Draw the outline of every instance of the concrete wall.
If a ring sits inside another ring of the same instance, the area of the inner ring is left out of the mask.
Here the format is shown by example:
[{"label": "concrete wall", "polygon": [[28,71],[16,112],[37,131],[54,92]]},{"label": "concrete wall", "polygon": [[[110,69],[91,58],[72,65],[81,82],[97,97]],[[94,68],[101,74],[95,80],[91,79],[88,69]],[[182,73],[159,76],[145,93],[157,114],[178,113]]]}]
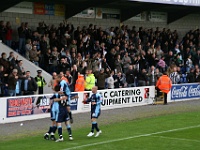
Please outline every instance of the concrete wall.
[{"label": "concrete wall", "polygon": [[[146,28],[152,28],[161,27],[169,28],[173,30],[177,30],[181,38],[188,30],[193,29],[199,28],[200,24],[200,14],[191,14],[189,15],[184,17],[168,25],[166,24],[168,23],[149,22],[127,21],[123,23],[130,26],[130,27],[134,26],[138,27],[142,26]],[[1,13],[0,14],[0,20],[9,21],[11,22],[13,29],[18,29],[16,28],[20,26],[16,22],[16,17],[17,19],[18,17],[21,22],[29,22],[29,26],[34,30],[38,25],[38,22],[45,21],[46,25],[53,24],[57,25],[64,20],[64,17],[55,16],[41,15],[33,15],[27,14],[13,13],[3,12]],[[120,20],[100,19],[99,19],[77,18],[73,17],[67,20],[72,23],[73,23],[75,27],[80,26],[87,26],[91,23],[100,26],[104,29],[105,29],[112,26],[119,26],[120,24]],[[15,31],[14,35],[14,37],[17,35]]]}]

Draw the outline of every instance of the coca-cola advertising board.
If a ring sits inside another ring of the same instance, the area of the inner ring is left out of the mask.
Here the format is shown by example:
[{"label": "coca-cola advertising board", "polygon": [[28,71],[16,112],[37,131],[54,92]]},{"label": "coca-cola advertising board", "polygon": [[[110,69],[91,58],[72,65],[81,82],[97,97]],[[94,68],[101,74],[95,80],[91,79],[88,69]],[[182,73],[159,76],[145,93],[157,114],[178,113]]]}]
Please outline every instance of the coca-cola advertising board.
[{"label": "coca-cola advertising board", "polygon": [[199,99],[200,97],[200,85],[199,83],[195,83],[193,84],[187,84],[173,85],[171,89],[171,100],[179,100],[188,99],[186,100],[191,99]]}]

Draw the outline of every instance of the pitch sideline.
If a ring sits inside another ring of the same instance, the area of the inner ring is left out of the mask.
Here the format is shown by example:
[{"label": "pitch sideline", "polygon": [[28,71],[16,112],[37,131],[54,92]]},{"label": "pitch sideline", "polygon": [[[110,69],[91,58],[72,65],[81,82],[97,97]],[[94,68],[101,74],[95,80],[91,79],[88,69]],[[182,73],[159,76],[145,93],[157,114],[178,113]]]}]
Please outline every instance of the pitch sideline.
[{"label": "pitch sideline", "polygon": [[157,135],[159,134],[172,132],[184,130],[195,128],[196,128],[200,127],[200,125],[195,125],[197,126],[190,126],[182,128],[179,128],[168,130],[158,132],[154,132],[152,133],[139,135],[133,136],[128,137],[124,138],[117,139],[104,141],[95,143],[82,145],[69,148],[63,149],[64,150],[71,150],[78,149],[86,147],[98,145],[110,143],[121,141],[132,139],[143,137],[149,137],[147,136]]}]

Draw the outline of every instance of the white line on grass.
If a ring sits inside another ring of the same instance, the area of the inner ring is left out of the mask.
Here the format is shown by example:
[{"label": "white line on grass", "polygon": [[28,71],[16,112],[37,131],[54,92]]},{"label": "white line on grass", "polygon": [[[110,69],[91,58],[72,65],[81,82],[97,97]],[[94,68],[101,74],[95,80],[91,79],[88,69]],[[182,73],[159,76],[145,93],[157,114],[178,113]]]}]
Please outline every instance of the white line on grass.
[{"label": "white line on grass", "polygon": [[180,128],[179,128],[168,130],[158,132],[154,132],[152,133],[139,135],[133,136],[128,137],[124,138],[117,139],[104,141],[95,143],[82,145],[78,146],[65,149],[62,150],[69,150],[78,149],[82,148],[87,147],[98,145],[110,143],[121,141],[132,139],[143,137],[151,136],[153,135],[157,135],[159,134],[172,132],[184,130],[195,128],[196,128],[200,127],[200,125],[195,125],[197,126],[191,126]]},{"label": "white line on grass", "polygon": [[182,141],[195,142],[200,143],[200,140],[184,139],[185,138],[176,138],[163,136],[151,136],[149,137],[154,137],[167,139],[172,140],[178,140]]}]

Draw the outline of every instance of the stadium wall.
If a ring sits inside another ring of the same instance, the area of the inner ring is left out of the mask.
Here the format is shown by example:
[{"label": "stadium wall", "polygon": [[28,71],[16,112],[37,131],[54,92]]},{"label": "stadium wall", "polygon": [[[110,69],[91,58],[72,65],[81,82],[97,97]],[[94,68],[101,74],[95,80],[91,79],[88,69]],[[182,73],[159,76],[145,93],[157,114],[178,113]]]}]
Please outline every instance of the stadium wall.
[{"label": "stadium wall", "polygon": [[[138,30],[141,25],[145,28],[154,28],[158,27],[163,28],[169,28],[172,30],[177,30],[179,34],[179,37],[182,37],[187,31],[192,30],[199,28],[200,16],[200,14],[190,14],[168,25],[166,22],[162,22],[138,21],[134,21],[128,20],[122,23],[130,26],[128,27],[136,26]],[[17,38],[17,31],[16,29],[20,26],[20,22],[28,22],[30,27],[34,30],[35,30],[38,25],[38,22],[44,21],[47,25],[52,24],[56,25],[56,26],[66,18],[59,16],[39,15],[29,14],[15,13],[7,12],[3,12],[1,13],[0,14],[0,20],[9,21],[11,22],[12,27],[15,31],[13,36]],[[87,26],[91,23],[95,25],[100,26],[104,29],[105,29],[112,26],[120,26],[120,21],[115,19],[98,19],[84,18],[72,17],[68,19],[68,22],[71,22],[75,27],[80,26]]]}]

